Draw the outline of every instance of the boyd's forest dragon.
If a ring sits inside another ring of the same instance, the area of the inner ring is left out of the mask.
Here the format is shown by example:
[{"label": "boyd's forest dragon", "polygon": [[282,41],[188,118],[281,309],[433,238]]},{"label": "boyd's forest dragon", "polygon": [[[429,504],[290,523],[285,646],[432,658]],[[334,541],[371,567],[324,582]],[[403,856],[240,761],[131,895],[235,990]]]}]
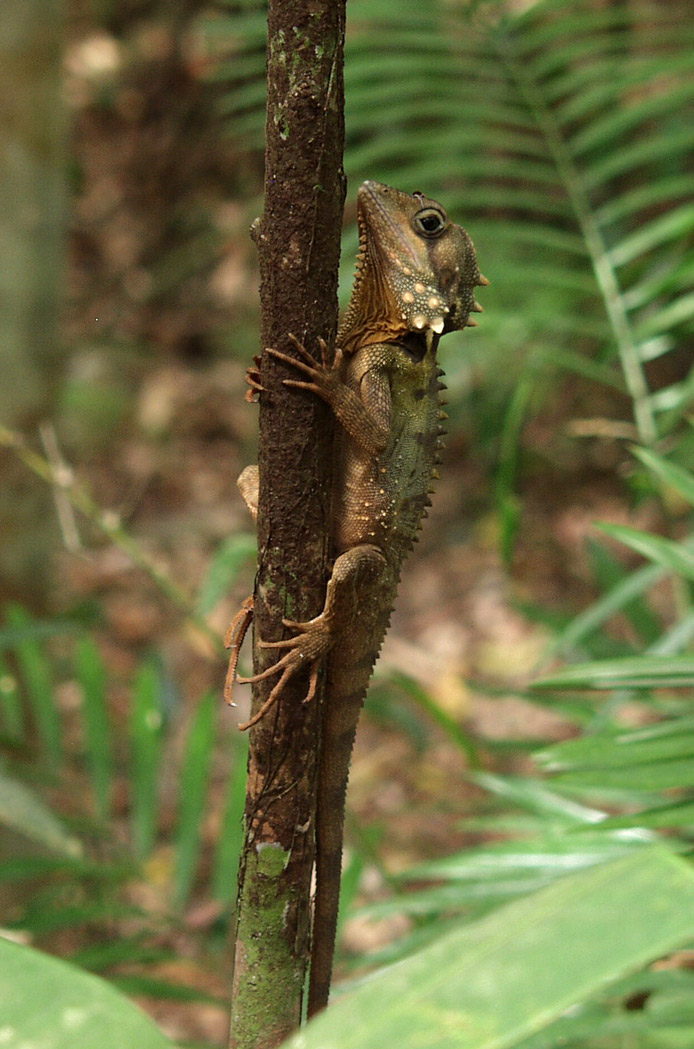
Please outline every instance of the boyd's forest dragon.
[{"label": "boyd's forest dragon", "polygon": [[[489,283],[478,269],[474,247],[465,229],[451,222],[440,204],[418,193],[411,195],[369,180],[362,185],[357,196],[360,246],[352,298],[338,333],[334,361],[322,342],[320,363],[292,336],[298,359],[272,349],[265,350],[286,364],[292,375],[284,383],[319,396],[330,405],[338,421],[337,460],[332,507],[334,562],[322,613],[307,623],[284,620],[295,636],[260,646],[279,650],[278,661],[261,673],[238,681],[253,682],[278,676],[266,703],[242,729],[254,725],[281,696],[284,683],[298,668],[312,668],[307,701],[314,695],[321,666],[325,664],[326,681],[316,819],[316,880],[309,996],[309,1016],[328,1002],[339,898],[345,796],[355,732],[368,683],[391,617],[402,565],[426,513],[441,451],[444,419],[437,349],[441,335],[476,324],[469,313],[483,311],[475,299],[475,287]],[[228,630],[227,643],[233,650],[225,694],[230,699],[239,649],[252,613],[252,599],[247,602]],[[257,507],[258,468],[249,466],[238,483],[254,518]],[[249,384],[261,391],[257,370],[249,370]]]}]

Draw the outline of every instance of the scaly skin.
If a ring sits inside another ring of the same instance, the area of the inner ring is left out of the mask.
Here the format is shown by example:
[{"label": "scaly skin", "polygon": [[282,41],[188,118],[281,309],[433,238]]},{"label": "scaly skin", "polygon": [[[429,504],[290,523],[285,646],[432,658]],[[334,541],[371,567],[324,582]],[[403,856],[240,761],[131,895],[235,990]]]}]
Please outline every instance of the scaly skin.
[{"label": "scaly skin", "polygon": [[[285,383],[318,395],[332,407],[338,421],[339,464],[333,510],[333,537],[336,556],[322,613],[307,623],[284,622],[296,632],[287,640],[265,645],[283,653],[276,663],[249,682],[279,675],[268,700],[248,725],[255,723],[279,697],[285,681],[300,667],[312,666],[309,700],[315,691],[319,666],[326,660],[326,681],[316,819],[316,886],[308,1010],[311,1016],[328,1002],[339,898],[345,797],[356,727],[368,684],[388,625],[403,563],[425,515],[441,449],[442,418],[437,348],[440,335],[475,323],[468,314],[482,311],[474,297],[474,287],[489,283],[479,274],[474,248],[465,230],[449,221],[438,202],[366,181],[358,192],[360,251],[352,299],[338,334],[335,359],[331,366],[324,345],[320,364],[294,339],[299,359],[268,349],[295,372]],[[257,473],[244,471],[242,489],[252,511],[257,503]],[[260,389],[256,372],[250,371],[250,385]]]}]

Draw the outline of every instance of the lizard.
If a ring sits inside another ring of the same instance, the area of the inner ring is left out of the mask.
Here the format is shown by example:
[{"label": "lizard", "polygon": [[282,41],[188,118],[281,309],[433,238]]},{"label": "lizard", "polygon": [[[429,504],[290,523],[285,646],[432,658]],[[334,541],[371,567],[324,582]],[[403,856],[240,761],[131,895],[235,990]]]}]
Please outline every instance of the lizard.
[{"label": "lizard", "polygon": [[[450,221],[442,205],[420,193],[408,194],[376,181],[365,181],[357,195],[359,251],[351,300],[338,331],[332,362],[325,342],[320,340],[321,360],[316,360],[296,337],[290,336],[298,356],[265,350],[291,370],[285,384],[325,400],[338,420],[336,469],[332,511],[334,561],[322,613],[308,622],[282,621],[293,636],[277,642],[258,642],[263,647],[278,650],[278,659],[262,672],[237,681],[253,683],[277,676],[267,700],[241,730],[256,724],[280,697],[285,681],[300,669],[311,668],[307,702],[315,695],[319,671],[325,665],[326,683],[316,807],[316,888],[313,914],[308,1016],[328,1004],[339,902],[345,799],[355,732],[371,674],[389,624],[403,562],[413,545],[427,510],[440,461],[445,418],[437,350],[440,336],[477,323],[469,314],[483,310],[475,298],[475,288],[490,283],[479,271],[474,246],[466,230]],[[239,650],[252,615],[252,601],[247,600],[226,634],[232,653],[225,694],[230,702]],[[248,467],[239,478],[239,486],[254,518],[257,512],[258,467]],[[257,359],[248,374],[251,395],[262,393]]]}]

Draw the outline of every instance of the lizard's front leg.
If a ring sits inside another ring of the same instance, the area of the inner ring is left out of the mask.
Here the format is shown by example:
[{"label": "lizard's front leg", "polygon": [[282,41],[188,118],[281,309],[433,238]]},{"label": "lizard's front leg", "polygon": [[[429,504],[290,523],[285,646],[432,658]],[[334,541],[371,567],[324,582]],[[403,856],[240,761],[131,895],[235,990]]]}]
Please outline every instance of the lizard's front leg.
[{"label": "lizard's front leg", "polygon": [[320,339],[321,361],[316,361],[298,339],[290,333],[289,337],[302,359],[295,358],[269,347],[266,352],[291,366],[303,374],[304,379],[285,379],[283,384],[315,393],[329,404],[340,424],[355,443],[366,455],[376,456],[386,448],[390,438],[390,390],[387,377],[376,370],[370,371],[363,377],[359,392],[347,386],[340,375],[340,355],[330,364],[326,342]]},{"label": "lizard's front leg", "polygon": [[236,679],[241,683],[255,683],[279,674],[279,678],[263,705],[249,721],[238,727],[243,731],[256,724],[276,702],[287,680],[302,668],[310,665],[311,671],[309,690],[304,702],[309,702],[315,694],[321,661],[360,614],[360,606],[367,598],[369,590],[381,575],[386,563],[385,557],[375,545],[361,544],[340,555],[335,562],[327,590],[324,611],[312,620],[302,623],[285,619],[282,624],[297,631],[295,637],[275,642],[258,642],[261,648],[286,650],[279,660],[265,670],[251,677]]},{"label": "lizard's front leg", "polygon": [[[319,616],[305,624],[284,619],[284,625],[297,631],[296,637],[276,642],[258,642],[261,648],[287,649],[278,661],[259,674],[237,680],[243,683],[253,683],[280,675],[265,702],[251,720],[239,727],[243,730],[257,723],[277,700],[287,680],[302,667],[310,666],[311,672],[306,702],[313,698],[316,690],[320,663],[333,646],[342,629],[347,629],[359,614],[359,602],[370,582],[382,572],[386,560],[376,545],[362,544],[349,549],[336,560],[327,590],[325,608]],[[365,456],[377,456],[388,444],[390,432],[390,391],[387,376],[375,369],[364,375],[358,392],[348,386],[341,377],[339,356],[331,364],[326,343],[320,339],[321,361],[316,361],[296,337],[289,335],[300,356],[300,360],[273,349],[266,350],[274,357],[290,365],[302,374],[302,379],[285,379],[284,383],[316,394],[329,404],[343,428]],[[257,471],[251,477],[255,503],[257,508]],[[253,513],[252,500],[244,492],[244,496]]]}]

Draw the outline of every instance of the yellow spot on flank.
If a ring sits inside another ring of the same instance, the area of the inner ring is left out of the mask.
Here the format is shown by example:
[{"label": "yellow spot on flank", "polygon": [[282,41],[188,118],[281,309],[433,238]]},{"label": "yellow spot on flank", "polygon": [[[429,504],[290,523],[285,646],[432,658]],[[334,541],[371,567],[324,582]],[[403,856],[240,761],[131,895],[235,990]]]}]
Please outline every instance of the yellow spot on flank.
[{"label": "yellow spot on flank", "polygon": [[402,298],[403,302],[409,303],[413,303],[415,298],[413,293],[409,291],[403,292]]},{"label": "yellow spot on flank", "polygon": [[416,282],[414,286],[415,291],[420,294],[424,293],[426,289],[424,284],[421,282]]},{"label": "yellow spot on flank", "polygon": [[438,297],[433,296],[428,299],[428,304],[430,308],[434,309],[440,305],[440,301]]},{"label": "yellow spot on flank", "polygon": [[426,324],[426,319],[424,315],[418,314],[413,317],[412,322],[415,328],[419,329],[423,329]]},{"label": "yellow spot on flank", "polygon": [[402,271],[404,275],[409,276],[411,275],[411,269],[407,267],[403,266]]}]

